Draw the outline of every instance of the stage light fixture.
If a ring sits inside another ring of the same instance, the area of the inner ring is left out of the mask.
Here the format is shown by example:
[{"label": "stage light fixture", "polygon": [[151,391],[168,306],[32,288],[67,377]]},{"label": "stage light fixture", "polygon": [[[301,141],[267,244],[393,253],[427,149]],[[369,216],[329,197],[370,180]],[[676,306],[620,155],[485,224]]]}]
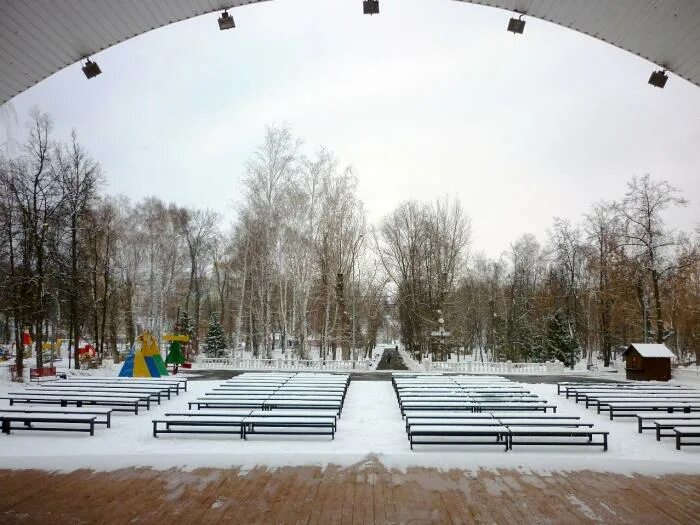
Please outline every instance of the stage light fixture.
[{"label": "stage light fixture", "polygon": [[519,18],[511,18],[508,24],[507,31],[512,32],[515,34],[523,34],[525,26],[525,22],[522,18],[522,13]]},{"label": "stage light fixture", "polygon": [[363,14],[370,15],[379,14],[379,0],[363,0]]},{"label": "stage light fixture", "polygon": [[85,75],[87,79],[93,78],[100,74],[101,74],[101,70],[97,63],[87,58],[86,63],[83,65],[82,70]]},{"label": "stage light fixture", "polygon": [[235,28],[235,23],[233,17],[226,11],[224,11],[218,21],[219,26],[220,30],[225,30]]},{"label": "stage light fixture", "polygon": [[664,88],[668,79],[668,77],[665,70],[659,70],[653,72],[649,78],[648,83],[656,87],[660,88]]}]

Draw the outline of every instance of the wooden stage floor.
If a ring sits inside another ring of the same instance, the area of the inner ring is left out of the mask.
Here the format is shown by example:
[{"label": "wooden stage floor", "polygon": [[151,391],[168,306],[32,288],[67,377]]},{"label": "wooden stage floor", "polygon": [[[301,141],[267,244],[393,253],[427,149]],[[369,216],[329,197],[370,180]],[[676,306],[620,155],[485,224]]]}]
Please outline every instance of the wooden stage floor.
[{"label": "wooden stage floor", "polygon": [[260,467],[247,471],[232,469],[165,470],[125,469],[109,472],[78,471],[62,474],[31,470],[0,470],[0,524],[159,523],[186,525],[198,523],[329,524],[442,523],[557,524],[603,523],[651,524],[700,523],[700,475],[628,476],[587,471],[543,474],[511,470],[445,471],[423,468],[411,468],[404,472],[388,470],[376,460],[349,467],[289,467],[274,469]]}]

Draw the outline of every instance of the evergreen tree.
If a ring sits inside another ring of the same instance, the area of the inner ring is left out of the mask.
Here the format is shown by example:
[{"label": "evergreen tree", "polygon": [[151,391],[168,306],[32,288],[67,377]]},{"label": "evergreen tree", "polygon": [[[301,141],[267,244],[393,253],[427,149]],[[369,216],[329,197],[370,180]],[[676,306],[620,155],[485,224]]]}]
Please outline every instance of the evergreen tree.
[{"label": "evergreen tree", "polygon": [[205,352],[208,357],[223,357],[226,346],[226,340],[223,328],[216,315],[217,314],[212,314],[207,335],[205,339],[205,345],[206,347]]},{"label": "evergreen tree", "polygon": [[188,335],[192,340],[194,330],[192,321],[186,309],[180,309],[180,314],[175,329],[176,335]]},{"label": "evergreen tree", "polygon": [[572,357],[574,362],[579,358],[579,353],[578,343],[572,335],[566,314],[561,310],[557,310],[548,322],[547,331],[547,338],[545,345],[547,359],[556,359],[562,362],[567,366],[572,366]]}]

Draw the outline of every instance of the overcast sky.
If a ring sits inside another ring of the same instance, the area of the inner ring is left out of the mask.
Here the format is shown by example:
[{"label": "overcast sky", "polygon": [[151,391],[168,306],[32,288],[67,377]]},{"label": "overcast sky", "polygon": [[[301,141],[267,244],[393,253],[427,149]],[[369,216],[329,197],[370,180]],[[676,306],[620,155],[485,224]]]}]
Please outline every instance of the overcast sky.
[{"label": "overcast sky", "polygon": [[184,205],[208,207],[234,218],[246,159],[262,138],[265,124],[287,122],[312,152],[322,144],[335,152],[343,165],[353,165],[371,222],[376,223],[403,200],[458,195],[472,219],[475,249],[496,257],[525,231],[544,239],[555,215],[578,220],[594,200],[620,198],[630,177],[647,173],[681,188],[691,205],[668,215],[671,225],[690,231],[700,220],[700,88],[672,75],[663,91],[646,84],[653,65],[629,53],[570,30],[528,17],[524,36],[505,32],[509,14],[501,10],[444,0],[381,0],[380,16],[362,16],[361,0],[278,0],[232,10],[238,28],[219,32],[215,13],[149,32],[94,56],[104,74],[87,82],[76,63],[13,99],[21,120],[34,104],[53,115],[58,136],[68,137],[71,127],[106,171],[109,193],[123,193],[135,200],[151,194]]}]

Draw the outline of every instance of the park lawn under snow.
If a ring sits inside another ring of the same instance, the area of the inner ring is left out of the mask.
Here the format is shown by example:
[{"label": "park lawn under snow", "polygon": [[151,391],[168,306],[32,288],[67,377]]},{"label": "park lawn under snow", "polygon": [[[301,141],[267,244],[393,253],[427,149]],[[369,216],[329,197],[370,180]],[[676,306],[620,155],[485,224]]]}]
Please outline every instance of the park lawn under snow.
[{"label": "park lawn under snow", "polygon": [[[283,436],[278,437],[260,436],[245,441],[232,436],[181,435],[152,437],[152,420],[168,412],[187,411],[187,401],[204,394],[222,381],[189,381],[189,390],[138,415],[114,412],[110,430],[97,425],[94,438],[85,433],[40,432],[13,432],[10,436],[0,435],[0,468],[39,468],[49,470],[70,470],[79,468],[110,469],[135,466],[196,468],[200,467],[316,465],[334,464],[349,465],[365,461],[369,455],[376,457],[387,467],[404,469],[413,466],[468,469],[491,468],[521,468],[529,470],[589,470],[652,474],[675,473],[700,473],[700,447],[676,451],[671,438],[657,443],[653,434],[639,435],[636,430],[636,418],[612,421],[556,394],[556,385],[526,383],[525,387],[558,406],[558,414],[579,416],[596,424],[597,429],[610,431],[608,453],[598,447],[522,447],[505,453],[500,447],[439,446],[422,447],[411,452],[391,382],[385,381],[352,381],[334,441],[324,437],[310,438]],[[3,393],[18,387],[4,383],[0,388]]]}]

